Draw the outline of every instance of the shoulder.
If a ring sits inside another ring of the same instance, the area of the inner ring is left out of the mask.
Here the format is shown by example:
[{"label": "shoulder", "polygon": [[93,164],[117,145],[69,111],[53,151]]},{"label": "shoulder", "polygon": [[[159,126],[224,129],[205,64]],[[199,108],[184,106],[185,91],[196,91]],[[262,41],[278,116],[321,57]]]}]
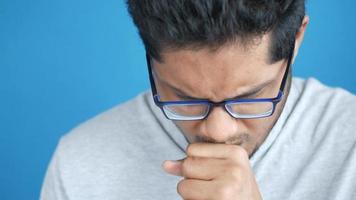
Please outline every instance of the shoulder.
[{"label": "shoulder", "polygon": [[148,99],[149,93],[145,92],[140,94],[135,98],[124,103],[116,106],[84,122],[80,124],[62,137],[62,141],[63,145],[71,145],[74,143],[81,146],[96,143],[98,146],[100,142],[107,143],[106,138],[114,139],[115,138],[119,139],[121,134],[124,132],[139,132],[139,125],[149,124],[154,122],[154,116],[148,105]]},{"label": "shoulder", "polygon": [[[52,189],[56,191],[59,187],[68,196],[73,198],[88,199],[92,198],[92,194],[110,194],[114,191],[113,196],[136,196],[143,195],[136,191],[147,186],[149,179],[141,181],[141,177],[147,174],[151,174],[156,177],[161,177],[164,175],[159,167],[164,159],[176,153],[176,149],[171,139],[162,128],[161,119],[158,119],[156,108],[153,105],[151,93],[146,92],[127,102],[117,106],[81,124],[62,137],[57,147],[48,170],[44,190],[44,194],[50,193]],[[131,185],[127,186],[130,181]]]},{"label": "shoulder", "polygon": [[148,147],[149,144],[158,139],[164,140],[163,134],[164,134],[159,122],[150,105],[150,93],[145,92],[131,100],[108,110],[79,125],[68,133],[62,136],[56,150],[56,155],[62,160],[62,164],[71,167],[77,163],[81,165],[83,164],[92,165],[99,162],[104,163],[119,161],[128,157],[133,156],[142,157],[145,153],[145,149],[150,148],[150,151],[154,151],[154,147]]},{"label": "shoulder", "polygon": [[356,96],[342,88],[330,87],[325,85],[313,78],[311,78],[304,80],[296,78],[294,82],[299,93],[298,99],[295,105],[292,116],[293,121],[302,127],[309,128],[312,133],[313,138],[320,138],[330,137],[336,139],[339,141],[349,140],[351,142],[356,144]]},{"label": "shoulder", "polygon": [[335,121],[339,123],[351,122],[355,122],[356,118],[355,116],[356,106],[356,96],[348,91],[344,89],[337,87],[330,87],[323,84],[314,78],[310,78],[305,80],[297,78],[296,81],[297,88],[300,93],[299,101],[298,102],[299,106],[304,108],[305,113],[319,113],[318,117],[325,117],[329,120]]}]

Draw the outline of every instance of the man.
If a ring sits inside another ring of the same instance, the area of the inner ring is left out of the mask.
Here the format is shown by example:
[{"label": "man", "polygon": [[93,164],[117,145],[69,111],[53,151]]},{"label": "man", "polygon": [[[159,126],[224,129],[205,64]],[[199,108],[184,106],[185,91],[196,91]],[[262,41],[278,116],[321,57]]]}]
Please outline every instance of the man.
[{"label": "man", "polygon": [[356,97],[344,90],[326,87],[314,79],[304,80],[292,77],[292,65],[301,45],[309,19],[304,10],[304,0],[267,1],[245,0],[128,0],[128,8],[145,46],[147,53],[146,57],[152,90],[141,95],[129,102],[112,109],[83,124],[62,138],[53,157],[47,173],[40,199],[148,199],[163,200],[184,199],[188,200],[287,199],[356,199]]}]

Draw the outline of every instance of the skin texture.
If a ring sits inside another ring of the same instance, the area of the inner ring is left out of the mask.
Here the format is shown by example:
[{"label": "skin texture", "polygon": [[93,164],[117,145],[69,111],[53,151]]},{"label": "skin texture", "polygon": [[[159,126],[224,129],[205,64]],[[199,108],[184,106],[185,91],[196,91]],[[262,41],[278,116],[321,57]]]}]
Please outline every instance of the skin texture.
[{"label": "skin texture", "polygon": [[[289,76],[284,97],[271,117],[258,119],[246,119],[242,120],[233,118],[221,107],[215,107],[205,120],[195,121],[175,121],[176,125],[180,128],[190,143],[187,150],[187,157],[179,161],[166,161],[163,165],[163,169],[168,173],[184,177],[182,181],[178,183],[177,190],[183,199],[217,199],[221,200],[234,199],[262,199],[249,162],[249,158],[264,141],[271,129],[278,119],[285,104],[290,86],[290,78]],[[190,100],[191,98],[206,99],[217,102],[251,92],[255,86],[262,86],[256,93],[243,98],[276,98],[288,60],[281,60],[273,64],[269,63],[269,53],[270,35],[267,33],[256,43],[247,47],[236,44],[225,45],[214,51],[207,48],[196,50],[187,49],[162,51],[163,62],[153,61],[154,78],[161,100]],[[295,51],[294,56],[296,56],[300,47],[309,19],[306,15],[300,29],[296,36]]]}]

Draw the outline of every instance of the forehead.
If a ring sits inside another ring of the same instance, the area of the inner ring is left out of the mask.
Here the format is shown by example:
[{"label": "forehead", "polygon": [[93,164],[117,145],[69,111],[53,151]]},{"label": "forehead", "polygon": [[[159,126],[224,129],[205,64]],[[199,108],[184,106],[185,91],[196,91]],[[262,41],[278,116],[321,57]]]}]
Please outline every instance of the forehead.
[{"label": "forehead", "polygon": [[276,77],[280,68],[269,64],[269,40],[266,35],[259,42],[247,47],[236,44],[226,45],[214,51],[209,48],[196,50],[186,49],[162,52],[162,62],[152,61],[157,78],[160,82],[168,84],[178,88],[188,94],[194,94],[195,97],[207,98],[217,100],[230,98],[246,91],[253,86],[258,85],[271,80]]}]

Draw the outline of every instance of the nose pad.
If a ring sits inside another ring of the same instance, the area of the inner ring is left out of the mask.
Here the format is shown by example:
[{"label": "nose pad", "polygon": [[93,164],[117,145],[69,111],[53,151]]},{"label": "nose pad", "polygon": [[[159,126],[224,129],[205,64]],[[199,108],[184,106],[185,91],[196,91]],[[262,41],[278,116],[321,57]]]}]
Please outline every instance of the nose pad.
[{"label": "nose pad", "polygon": [[205,120],[204,133],[204,135],[211,139],[212,139],[217,142],[224,142],[230,137],[236,134],[237,132],[237,119],[233,118],[225,109],[222,105],[217,107],[213,107],[208,116]]}]

